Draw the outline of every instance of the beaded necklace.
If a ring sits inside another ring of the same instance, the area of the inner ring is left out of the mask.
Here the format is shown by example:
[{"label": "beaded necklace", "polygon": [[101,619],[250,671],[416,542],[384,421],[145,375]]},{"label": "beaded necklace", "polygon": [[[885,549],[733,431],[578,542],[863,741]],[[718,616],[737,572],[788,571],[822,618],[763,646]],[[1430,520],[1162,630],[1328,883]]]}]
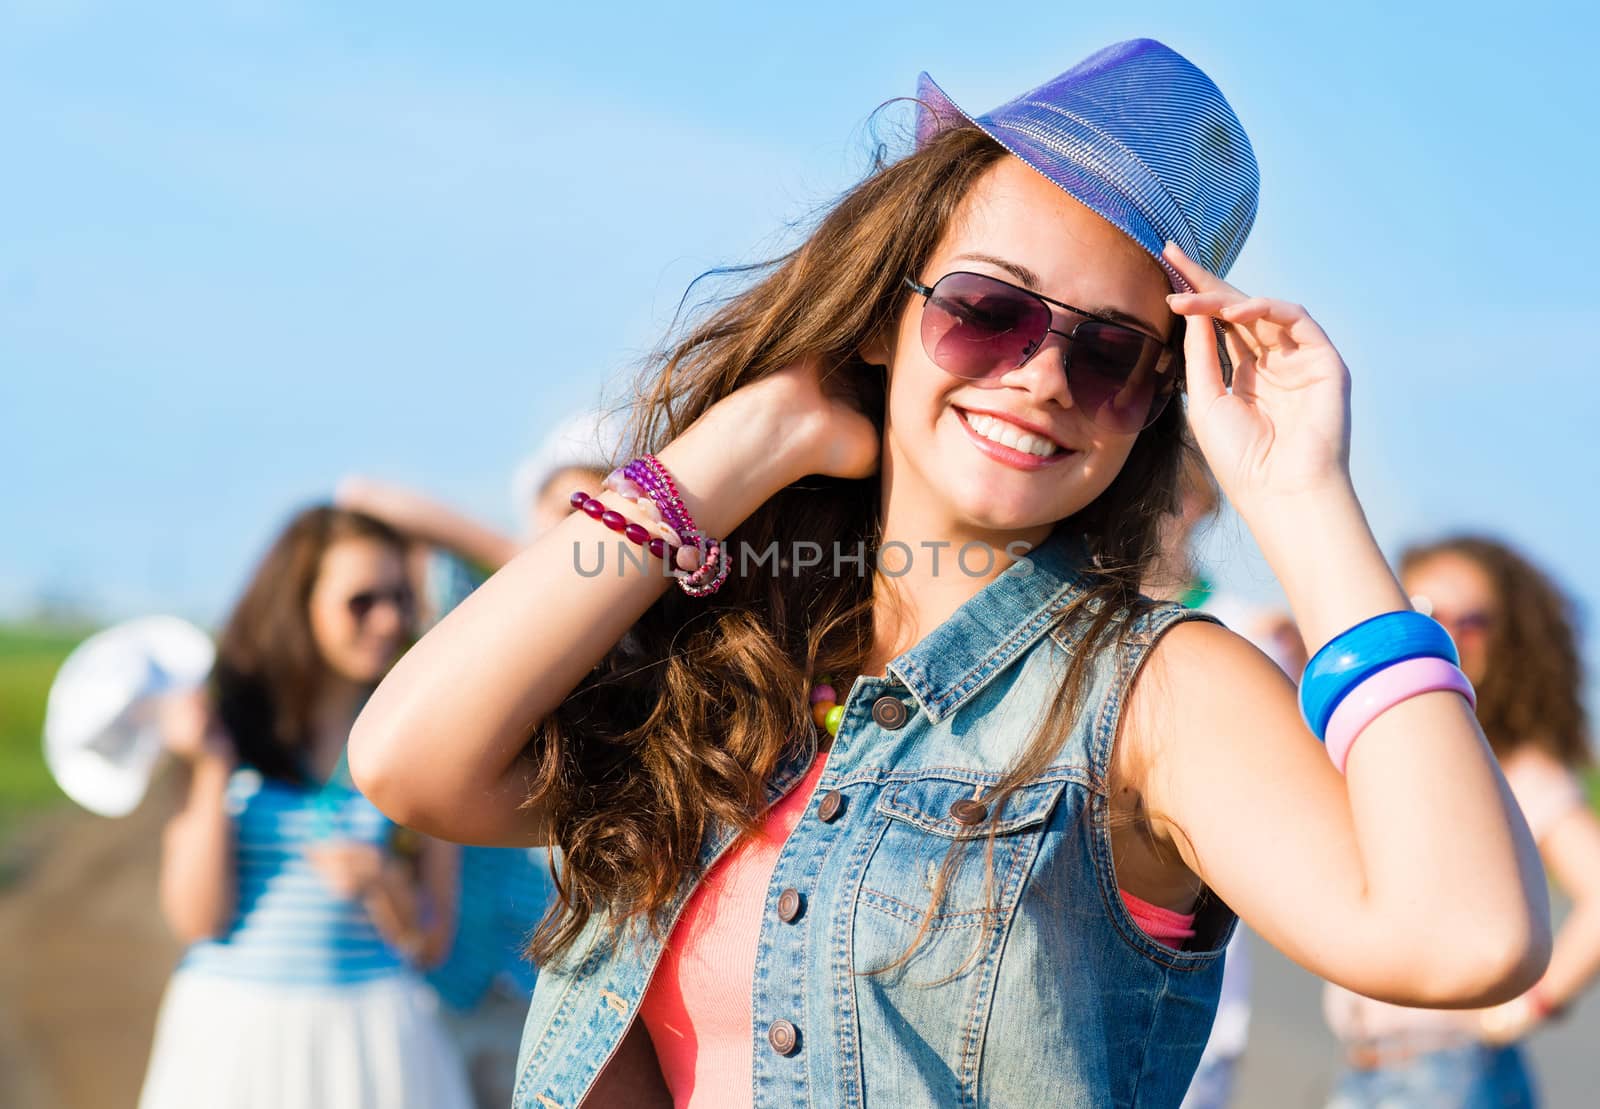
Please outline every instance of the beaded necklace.
[{"label": "beaded necklace", "polygon": [[809,697],[813,722],[818,728],[826,731],[828,738],[825,744],[829,743],[836,735],[844,714],[844,706],[840,703],[831,675],[819,675],[819,680],[811,689]]}]

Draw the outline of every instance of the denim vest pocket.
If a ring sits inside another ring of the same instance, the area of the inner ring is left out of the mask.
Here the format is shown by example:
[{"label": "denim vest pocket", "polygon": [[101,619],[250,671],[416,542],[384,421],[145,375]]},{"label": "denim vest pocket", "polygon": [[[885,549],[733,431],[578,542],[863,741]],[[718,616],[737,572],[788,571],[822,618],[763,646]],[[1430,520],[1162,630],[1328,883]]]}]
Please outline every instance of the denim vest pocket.
[{"label": "denim vest pocket", "polygon": [[[889,783],[874,808],[883,825],[862,877],[862,904],[918,928],[931,908],[930,929],[1002,924],[1011,912],[1055,806],[1067,783],[1061,779],[1032,782],[1016,789],[997,818],[982,795],[995,782],[993,776],[950,770]],[[953,850],[955,855],[947,883],[936,906],[933,902],[939,876]],[[993,834],[993,856],[989,856],[991,830]]]}]

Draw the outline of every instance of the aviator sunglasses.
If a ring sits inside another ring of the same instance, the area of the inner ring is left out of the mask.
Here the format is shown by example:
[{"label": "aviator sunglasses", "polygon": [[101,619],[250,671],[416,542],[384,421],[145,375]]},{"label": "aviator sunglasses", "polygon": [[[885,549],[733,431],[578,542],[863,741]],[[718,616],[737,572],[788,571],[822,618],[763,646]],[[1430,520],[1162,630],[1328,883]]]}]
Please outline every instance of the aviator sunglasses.
[{"label": "aviator sunglasses", "polygon": [[1486,611],[1470,609],[1459,613],[1438,610],[1428,596],[1416,595],[1411,598],[1414,609],[1430,616],[1445,628],[1452,640],[1459,642],[1465,638],[1487,635],[1492,629],[1494,621],[1492,615]]},{"label": "aviator sunglasses", "polygon": [[415,599],[411,589],[402,586],[385,589],[379,588],[365,590],[352,595],[346,603],[351,616],[359,623],[363,623],[380,603],[387,603],[393,605],[401,615],[402,621],[407,622],[411,619],[415,608]]},{"label": "aviator sunglasses", "polygon": [[[1074,405],[1103,429],[1122,434],[1136,433],[1156,421],[1175,391],[1177,377],[1173,345],[1135,329],[987,275],[958,270],[944,275],[928,287],[907,276],[904,283],[925,298],[920,331],[925,352],[936,365],[954,376],[973,381],[994,380],[1030,361],[1051,333],[1066,339],[1062,362]],[[1055,328],[1052,305],[1082,317],[1068,332]]]}]

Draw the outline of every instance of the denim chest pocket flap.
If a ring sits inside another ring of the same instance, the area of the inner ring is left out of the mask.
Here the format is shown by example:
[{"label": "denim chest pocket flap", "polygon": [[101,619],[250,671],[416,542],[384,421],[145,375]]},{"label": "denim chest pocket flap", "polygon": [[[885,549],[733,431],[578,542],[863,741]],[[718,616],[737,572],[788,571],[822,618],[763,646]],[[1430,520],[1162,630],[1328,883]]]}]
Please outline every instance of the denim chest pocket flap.
[{"label": "denim chest pocket flap", "polygon": [[993,803],[984,796],[993,783],[930,775],[903,781],[885,790],[875,808],[885,816],[908,823],[924,831],[950,839],[970,839],[988,836],[992,826],[995,836],[1008,836],[1046,823],[1067,782],[1062,779],[1036,781],[1019,787],[1008,797],[998,819],[994,819]]}]

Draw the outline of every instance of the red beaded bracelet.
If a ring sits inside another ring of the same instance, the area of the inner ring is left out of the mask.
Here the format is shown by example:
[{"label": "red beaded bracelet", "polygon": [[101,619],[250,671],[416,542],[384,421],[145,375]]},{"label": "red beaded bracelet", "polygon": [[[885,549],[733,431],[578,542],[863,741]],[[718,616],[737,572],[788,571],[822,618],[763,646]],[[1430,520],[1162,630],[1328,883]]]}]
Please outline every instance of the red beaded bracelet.
[{"label": "red beaded bracelet", "polygon": [[1527,992],[1527,998],[1538,1019],[1558,1019],[1565,1015],[1566,1007],[1553,1004],[1537,982]]},{"label": "red beaded bracelet", "polygon": [[651,554],[666,561],[675,561],[676,548],[669,548],[664,540],[658,536],[653,536],[641,525],[630,521],[614,510],[607,508],[604,503],[592,497],[585,491],[579,490],[572,493],[569,499],[571,505],[633,542],[647,548]]},{"label": "red beaded bracelet", "polygon": [[633,542],[645,547],[654,555],[684,570],[686,574],[678,577],[678,584],[689,596],[700,597],[707,596],[721,588],[731,572],[731,560],[724,543],[698,535],[692,545],[670,546],[659,536],[652,536],[645,527],[628,519],[584,491],[572,492],[568,503]]}]

